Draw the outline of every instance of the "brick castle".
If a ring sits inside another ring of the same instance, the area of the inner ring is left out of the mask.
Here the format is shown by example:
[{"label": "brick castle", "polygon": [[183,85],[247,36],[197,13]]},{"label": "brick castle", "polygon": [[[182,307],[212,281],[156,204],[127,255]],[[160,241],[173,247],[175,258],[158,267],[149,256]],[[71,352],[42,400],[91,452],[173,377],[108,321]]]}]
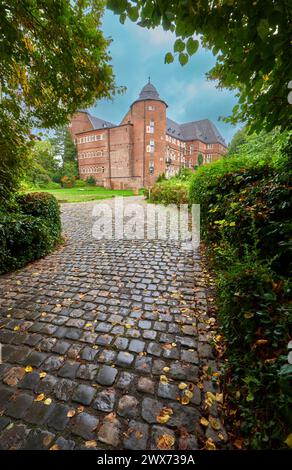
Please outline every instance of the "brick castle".
[{"label": "brick castle", "polygon": [[91,176],[96,180],[96,184],[109,188],[118,189],[149,187],[153,185],[158,176],[164,173],[168,177],[175,175],[181,167],[194,168],[198,163],[199,153],[204,164],[217,160],[226,153],[227,148],[226,143],[213,123],[207,119],[182,124],[178,124],[166,116],[167,104],[160,97],[156,89],[149,79],[148,83],[143,87],[138,98],[131,105],[129,110],[121,123],[117,125],[90,115],[87,111],[78,111],[72,118],[70,126],[71,134],[77,146],[80,178],[85,179]]}]

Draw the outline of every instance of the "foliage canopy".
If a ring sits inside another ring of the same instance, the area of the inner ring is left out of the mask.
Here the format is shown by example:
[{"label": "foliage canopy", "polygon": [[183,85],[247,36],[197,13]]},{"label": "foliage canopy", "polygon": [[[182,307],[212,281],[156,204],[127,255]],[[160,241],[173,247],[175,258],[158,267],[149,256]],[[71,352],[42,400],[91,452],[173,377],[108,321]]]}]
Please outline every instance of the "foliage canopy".
[{"label": "foliage canopy", "polygon": [[220,87],[225,87],[232,90],[237,89],[239,101],[233,110],[233,115],[226,120],[232,123],[241,122],[248,122],[253,130],[259,131],[264,126],[268,131],[279,125],[283,129],[292,128],[291,107],[288,103],[288,84],[292,77],[291,43],[292,31],[292,11],[291,0],[279,0],[275,2],[268,2],[264,0],[207,0],[203,1],[185,0],[108,0],[108,7],[118,14],[122,23],[128,17],[143,27],[154,28],[160,25],[166,30],[174,32],[177,38],[174,43],[173,53],[168,52],[165,57],[166,64],[174,61],[174,54],[178,56],[179,62],[184,66],[188,61],[189,57],[197,51],[200,39],[203,46],[211,49],[217,59],[216,64],[208,74],[209,79],[217,79]]}]

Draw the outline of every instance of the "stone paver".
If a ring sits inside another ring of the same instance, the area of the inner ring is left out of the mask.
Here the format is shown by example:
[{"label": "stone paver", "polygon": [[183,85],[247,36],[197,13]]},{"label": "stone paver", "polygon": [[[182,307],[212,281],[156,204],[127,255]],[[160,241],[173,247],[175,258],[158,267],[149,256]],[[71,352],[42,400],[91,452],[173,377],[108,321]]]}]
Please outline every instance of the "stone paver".
[{"label": "stone paver", "polygon": [[[220,448],[228,448],[227,435],[223,425],[218,404],[206,405],[220,390],[216,384],[218,366],[213,348],[208,341],[209,324],[214,322],[208,308],[208,296],[199,254],[183,248],[178,240],[95,240],[91,233],[93,223],[92,210],[97,202],[62,205],[63,228],[66,236],[65,245],[48,256],[0,279],[0,339],[3,362],[0,366],[0,449],[85,449],[87,440],[95,440],[97,449],[157,449],[162,436],[166,434],[174,439],[173,449],[185,448],[190,449],[203,448],[205,440],[210,439]],[[202,416],[208,418],[210,413],[217,425],[204,427],[200,423]],[[142,198],[127,198],[126,202],[142,202]]]}]

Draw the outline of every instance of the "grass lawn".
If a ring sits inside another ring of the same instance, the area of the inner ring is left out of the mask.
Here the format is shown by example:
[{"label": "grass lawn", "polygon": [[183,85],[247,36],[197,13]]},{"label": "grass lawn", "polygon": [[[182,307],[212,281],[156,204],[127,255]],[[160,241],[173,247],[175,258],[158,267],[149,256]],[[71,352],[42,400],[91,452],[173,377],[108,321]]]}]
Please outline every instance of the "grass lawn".
[{"label": "grass lawn", "polygon": [[[47,192],[55,196],[59,202],[84,202],[93,200],[110,198],[116,196],[133,196],[133,190],[114,190],[106,189],[102,187],[92,186],[87,186],[82,188],[75,187],[71,188],[49,189],[34,189],[27,192]],[[142,192],[139,193],[142,194]]]}]

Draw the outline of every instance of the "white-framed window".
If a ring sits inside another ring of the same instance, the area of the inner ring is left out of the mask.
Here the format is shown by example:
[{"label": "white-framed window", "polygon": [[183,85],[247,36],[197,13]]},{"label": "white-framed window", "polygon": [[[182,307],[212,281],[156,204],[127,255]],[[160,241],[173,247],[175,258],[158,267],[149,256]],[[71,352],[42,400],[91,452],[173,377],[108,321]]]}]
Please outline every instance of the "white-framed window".
[{"label": "white-framed window", "polygon": [[212,154],[207,154],[206,162],[208,163],[212,162]]},{"label": "white-framed window", "polygon": [[149,105],[148,108],[149,111],[154,111],[155,109],[156,108],[152,105]]},{"label": "white-framed window", "polygon": [[96,134],[94,137],[96,138],[94,140],[96,141],[105,139],[104,138],[104,134]]},{"label": "white-framed window", "polygon": [[149,145],[150,146],[146,146],[150,149],[146,151],[149,151],[147,152],[154,153],[155,148],[155,144],[154,140],[150,140]]},{"label": "white-framed window", "polygon": [[213,144],[207,144],[207,149],[212,149],[213,148]]},{"label": "white-framed window", "polygon": [[146,126],[146,133],[154,133],[154,121],[152,120],[150,120],[150,122],[149,126]]},{"label": "white-framed window", "polygon": [[192,155],[194,150],[194,146],[192,145],[190,145],[189,148],[189,155]]}]

